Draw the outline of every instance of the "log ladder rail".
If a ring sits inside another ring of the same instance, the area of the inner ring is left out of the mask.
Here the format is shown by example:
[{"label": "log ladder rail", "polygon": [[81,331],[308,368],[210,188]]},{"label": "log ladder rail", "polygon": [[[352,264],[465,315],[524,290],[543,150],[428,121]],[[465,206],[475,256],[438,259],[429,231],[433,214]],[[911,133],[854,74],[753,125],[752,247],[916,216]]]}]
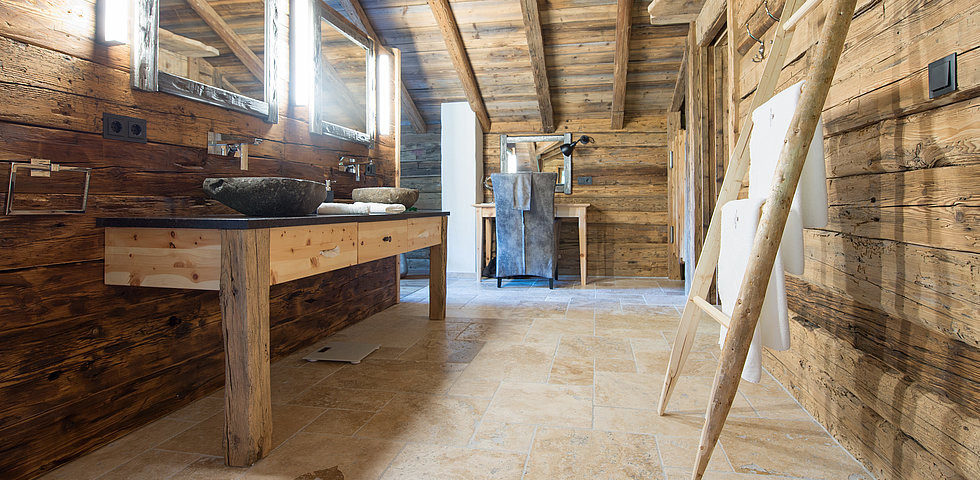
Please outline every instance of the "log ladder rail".
[{"label": "log ladder rail", "polygon": [[[748,142],[752,127],[751,115],[746,115],[723,181],[692,281],[692,285],[674,340],[657,413],[663,415],[682,368],[692,349],[701,311],[728,329],[713,384],[692,478],[696,480],[702,477],[732,405],[759,316],[788,214],[801,174],[805,158],[834,76],[856,5],[856,0],[832,0],[832,4],[813,57],[815,63],[809,73],[779,157],[772,189],[765,203],[733,314],[729,317],[705,300],[719,258],[721,211],[725,204],[736,199],[749,165]],[[784,9],[788,18],[777,30],[750,111],[754,110],[772,97],[791,42],[795,25],[821,0],[787,0]]]}]

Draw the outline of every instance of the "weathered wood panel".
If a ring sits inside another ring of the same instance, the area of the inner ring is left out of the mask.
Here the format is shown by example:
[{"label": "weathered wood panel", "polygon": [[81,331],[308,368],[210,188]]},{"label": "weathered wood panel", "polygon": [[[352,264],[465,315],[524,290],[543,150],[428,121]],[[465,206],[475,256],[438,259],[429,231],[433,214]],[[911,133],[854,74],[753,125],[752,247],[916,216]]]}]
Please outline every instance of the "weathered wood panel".
[{"label": "weathered wood panel", "polygon": [[[666,120],[663,116],[637,121],[646,126],[634,127],[627,119],[625,132],[611,129],[608,121],[582,122],[578,125],[572,124],[559,125],[558,134],[568,130],[575,136],[585,134],[594,138],[595,143],[579,144],[574,150],[572,195],[556,194],[555,203],[589,203],[587,239],[588,275],[668,276],[667,166],[668,162]],[[559,273],[565,275],[579,275],[579,257],[577,223],[563,222],[560,232]],[[484,176],[500,171],[499,135],[494,133],[484,136]],[[541,133],[533,126],[529,129],[503,130],[506,134]],[[593,185],[578,185],[577,180],[581,176],[592,176]],[[487,201],[492,201],[492,191],[486,190]]]},{"label": "weathered wood panel", "polygon": [[[0,158],[19,161],[35,157],[93,169],[88,212],[84,215],[34,216],[0,216],[0,246],[7,253],[0,258],[0,419],[0,477],[15,479],[31,478],[219,388],[224,374],[221,320],[216,292],[105,286],[103,280],[104,234],[94,223],[98,216],[193,215],[232,213],[228,208],[204,198],[200,183],[208,176],[284,176],[322,180],[328,177],[341,198],[356,186],[394,183],[394,138],[382,137],[373,148],[309,134],[306,109],[280,102],[280,124],[270,125],[259,119],[165,94],[135,91],[129,88],[128,46],[106,47],[93,43],[95,2],[88,0],[57,0],[38,2],[15,0],[0,5]],[[395,303],[394,261],[387,259],[272,286],[270,295],[271,351],[276,359]],[[256,136],[266,140],[253,148],[249,171],[239,171],[237,160],[205,154],[206,131]],[[148,144],[121,143],[101,138],[103,111],[148,119]],[[373,157],[380,173],[359,183],[336,169],[339,155]],[[18,195],[32,201],[65,187],[65,181],[18,181]],[[280,27],[280,58],[288,58],[288,31]],[[287,77],[279,79],[282,98],[289,98]],[[1,167],[0,183],[6,184],[10,169]],[[289,24],[283,8],[279,26]]]},{"label": "weathered wood panel", "polygon": [[[794,313],[792,350],[766,354],[766,366],[835,437],[881,479],[977,478],[980,474],[978,382],[980,335],[980,243],[977,231],[980,196],[980,144],[977,120],[980,91],[980,35],[976,21],[979,5],[961,0],[872,0],[859,2],[842,59],[823,112],[831,221],[825,229],[806,231],[806,272],[789,280],[789,306]],[[813,63],[812,54],[828,5],[821,5],[799,24],[780,83],[783,87],[800,80]],[[959,91],[934,99],[928,99],[927,63],[956,51]],[[739,115],[746,115],[762,66],[751,61],[754,49],[735,57],[740,74],[735,86]],[[760,0],[736,1],[734,18],[741,25],[760,10]],[[735,32],[736,46],[745,38],[744,30]],[[763,38],[772,39],[773,28]]]}]

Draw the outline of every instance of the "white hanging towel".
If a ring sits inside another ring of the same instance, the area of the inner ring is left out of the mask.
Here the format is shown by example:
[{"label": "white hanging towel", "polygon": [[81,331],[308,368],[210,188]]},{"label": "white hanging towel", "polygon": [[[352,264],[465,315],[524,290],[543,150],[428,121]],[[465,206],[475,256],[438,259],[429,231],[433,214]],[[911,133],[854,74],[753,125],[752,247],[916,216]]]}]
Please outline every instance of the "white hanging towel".
[{"label": "white hanging towel", "polygon": [[[722,304],[722,311],[728,315],[732,315],[748,262],[751,249],[761,216],[760,210],[765,199],[745,199],[732,201],[723,206],[722,213],[720,251],[718,267],[718,291]],[[777,255],[767,289],[765,300],[742,373],[742,379],[758,384],[761,377],[761,360],[762,346],[778,350],[787,350],[790,343],[781,247]],[[727,331],[723,326],[719,343],[724,344]],[[790,217],[795,217],[795,223],[799,226],[799,214],[791,210]]]},{"label": "white hanging towel", "polygon": [[[771,190],[777,163],[788,131],[799,100],[804,82],[799,82],[776,94],[752,112],[753,128],[749,143],[750,154],[749,191],[749,198],[766,198]],[[822,123],[818,121],[793,202],[793,208],[800,212],[803,228],[821,228],[827,225],[828,217],[828,198],[824,156]]]}]

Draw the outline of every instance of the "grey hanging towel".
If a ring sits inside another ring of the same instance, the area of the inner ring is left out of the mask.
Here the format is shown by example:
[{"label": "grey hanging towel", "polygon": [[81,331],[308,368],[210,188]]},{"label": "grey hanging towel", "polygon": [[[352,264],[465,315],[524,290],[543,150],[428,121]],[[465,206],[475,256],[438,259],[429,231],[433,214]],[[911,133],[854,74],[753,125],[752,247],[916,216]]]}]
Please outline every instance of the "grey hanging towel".
[{"label": "grey hanging towel", "polygon": [[[519,173],[515,174],[492,174],[496,214],[497,256],[497,277],[505,277],[523,275],[531,275],[552,278],[556,261],[557,249],[555,245],[554,190],[557,179],[557,173]],[[529,180],[531,192],[528,211],[513,207],[517,204],[515,198],[518,182],[518,177],[524,177]]]}]

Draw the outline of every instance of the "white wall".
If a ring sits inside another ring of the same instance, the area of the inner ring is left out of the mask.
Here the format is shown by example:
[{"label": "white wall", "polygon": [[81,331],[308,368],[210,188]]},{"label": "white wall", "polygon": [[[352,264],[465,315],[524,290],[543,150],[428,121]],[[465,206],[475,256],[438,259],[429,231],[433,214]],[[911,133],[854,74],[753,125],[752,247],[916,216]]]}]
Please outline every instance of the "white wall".
[{"label": "white wall", "polygon": [[447,239],[448,246],[447,263],[447,271],[451,273],[476,274],[478,265],[476,241],[479,224],[479,220],[471,204],[483,202],[482,178],[483,174],[483,133],[481,127],[474,114],[466,101],[441,104],[441,163],[442,209],[449,212]]}]

